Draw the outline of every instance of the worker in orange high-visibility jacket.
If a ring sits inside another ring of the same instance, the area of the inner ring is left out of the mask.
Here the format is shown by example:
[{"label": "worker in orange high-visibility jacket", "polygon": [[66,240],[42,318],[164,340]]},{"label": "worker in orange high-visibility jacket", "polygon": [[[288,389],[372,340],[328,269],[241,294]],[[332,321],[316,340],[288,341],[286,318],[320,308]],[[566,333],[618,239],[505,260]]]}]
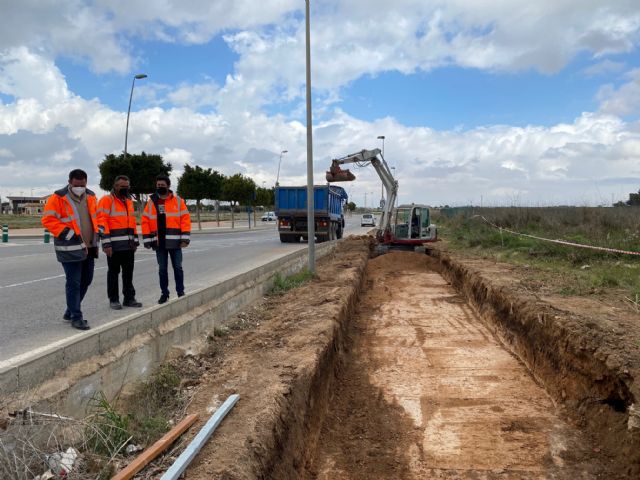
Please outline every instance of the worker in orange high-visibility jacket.
[{"label": "worker in orange high-visibility jacket", "polygon": [[98,256],[98,228],[96,215],[97,203],[95,194],[86,188],[87,174],[83,170],[75,169],[70,172],[67,186],[55,192],[48,198],[42,218],[42,224],[54,237],[54,248],[57,259],[63,266],[66,278],[66,310],[63,315],[64,320],[70,321],[73,327],[84,331],[90,328],[81,311],[81,303],[93,278],[95,260]]},{"label": "worker in orange high-visibility jacket", "polygon": [[182,248],[186,248],[190,241],[191,219],[185,201],[170,190],[170,180],[168,176],[161,175],[156,178],[156,193],[152,194],[143,212],[141,225],[143,236],[143,243],[146,248],[154,248],[159,268],[159,278],[161,293],[158,303],[163,304],[169,299],[168,278],[168,257],[170,257],[173,269],[178,298],[184,295],[184,275],[182,267]]},{"label": "worker in orange high-visibility jacket", "polygon": [[[103,250],[107,257],[108,270],[107,275],[107,292],[111,309],[121,310],[123,305],[127,307],[143,307],[135,298],[135,289],[133,285],[134,256],[139,243],[136,219],[132,200],[130,196],[130,182],[128,177],[124,175],[118,175],[115,179],[112,191],[101,199],[98,205],[98,226]],[[122,269],[123,297],[122,305],[119,300],[119,277]]]}]

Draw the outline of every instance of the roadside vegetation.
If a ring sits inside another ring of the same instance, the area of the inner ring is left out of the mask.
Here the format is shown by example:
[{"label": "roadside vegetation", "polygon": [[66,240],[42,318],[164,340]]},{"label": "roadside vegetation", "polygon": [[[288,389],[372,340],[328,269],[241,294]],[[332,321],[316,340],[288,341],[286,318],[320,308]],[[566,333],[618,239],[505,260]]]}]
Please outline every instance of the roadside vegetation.
[{"label": "roadside vegetation", "polygon": [[445,240],[451,250],[462,252],[469,255],[524,266],[532,269],[532,280],[536,280],[536,276],[549,284],[552,292],[567,295],[586,295],[597,294],[606,289],[618,289],[629,300],[637,304],[640,297],[640,256],[612,253],[558,244],[511,234],[492,225],[529,235],[615,249],[640,252],[640,208],[634,207],[606,208],[602,207],[490,208],[469,208],[443,209],[433,212],[433,220],[438,226],[439,236]]},{"label": "roadside vegetation", "polygon": [[313,278],[313,274],[306,268],[290,276],[283,276],[277,272],[274,278],[274,283],[270,292],[272,294],[281,294],[300,286]]},{"label": "roadside vegetation", "polygon": [[183,419],[189,396],[182,386],[182,376],[176,365],[164,364],[146,381],[138,383],[130,394],[124,399],[109,401],[102,392],[97,392],[89,403],[86,415],[82,420],[27,411],[18,413],[13,421],[0,430],[0,479],[31,480],[48,469],[61,468],[55,460],[70,448],[75,449],[77,457],[67,478],[86,479],[110,479],[118,468],[130,461],[132,457],[124,458],[127,453],[132,454],[152,444],[171,428],[172,423]]}]

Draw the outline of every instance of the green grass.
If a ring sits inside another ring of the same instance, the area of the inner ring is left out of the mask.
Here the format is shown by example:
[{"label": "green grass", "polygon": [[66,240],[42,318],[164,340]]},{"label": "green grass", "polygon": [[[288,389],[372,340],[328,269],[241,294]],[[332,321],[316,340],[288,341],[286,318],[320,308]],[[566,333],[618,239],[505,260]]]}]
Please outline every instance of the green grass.
[{"label": "green grass", "polygon": [[588,295],[611,289],[623,290],[626,296],[633,299],[640,290],[640,258],[636,256],[610,253],[562,245],[515,235],[492,227],[477,216],[481,215],[498,226],[522,233],[552,239],[559,239],[587,245],[606,247],[632,251],[640,251],[640,209],[630,208],[551,207],[547,208],[503,208],[467,209],[450,216],[445,211],[433,213],[433,219],[438,227],[440,237],[447,240],[451,249],[482,257],[534,268],[548,278],[553,277],[553,290],[557,293],[569,295]]},{"label": "green grass", "polygon": [[8,225],[10,230],[9,233],[11,236],[11,229],[36,228],[43,228],[41,222],[41,216],[15,215],[0,215],[0,225]]},{"label": "green grass", "polygon": [[290,290],[298,287],[310,280],[314,275],[306,269],[304,269],[299,272],[289,276],[285,277],[278,273],[277,272],[274,278],[274,283],[271,290],[271,294],[281,294]]}]

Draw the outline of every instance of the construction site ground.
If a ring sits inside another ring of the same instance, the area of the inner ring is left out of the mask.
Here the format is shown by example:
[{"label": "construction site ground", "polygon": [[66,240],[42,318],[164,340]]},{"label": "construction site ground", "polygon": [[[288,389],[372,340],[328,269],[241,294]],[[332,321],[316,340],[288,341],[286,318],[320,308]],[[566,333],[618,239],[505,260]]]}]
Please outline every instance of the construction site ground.
[{"label": "construction site ground", "polygon": [[371,258],[371,239],[364,237],[342,241],[334,253],[319,262],[316,278],[301,287],[279,296],[269,297],[230,320],[230,329],[219,328],[210,341],[206,355],[181,358],[185,381],[196,390],[188,411],[201,414],[200,425],[231,393],[240,393],[240,400],[186,473],[189,480],[269,478],[273,479],[544,479],[637,478],[640,473],[640,437],[629,414],[638,392],[634,380],[640,366],[638,314],[629,309],[610,306],[601,298],[589,308],[585,299],[552,299],[532,297],[524,272],[495,263],[453,258],[444,252],[425,253],[397,252]]}]

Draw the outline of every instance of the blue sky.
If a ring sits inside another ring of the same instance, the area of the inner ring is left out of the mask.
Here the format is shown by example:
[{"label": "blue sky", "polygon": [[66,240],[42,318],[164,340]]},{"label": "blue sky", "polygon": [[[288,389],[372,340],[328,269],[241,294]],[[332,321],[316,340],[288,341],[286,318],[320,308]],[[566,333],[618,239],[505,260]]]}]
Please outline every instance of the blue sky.
[{"label": "blue sky", "polygon": [[[318,184],[331,157],[381,145],[376,136],[384,134],[387,158],[398,170],[401,200],[437,204],[463,204],[483,198],[484,204],[601,204],[640,189],[640,5],[633,1],[553,0],[498,2],[400,0],[392,5],[381,0],[312,2],[312,39],[315,177]],[[176,179],[185,163],[215,168],[225,174],[242,173],[272,185],[281,149],[289,151],[282,160],[281,183],[305,184],[304,35],[303,2],[291,0],[265,1],[258,6],[248,0],[154,4],[138,1],[70,0],[60,3],[27,0],[3,7],[3,28],[0,34],[0,196],[32,189],[43,195],[64,181],[64,172],[78,166],[87,170],[97,186],[98,164],[105,154],[121,152],[132,76],[143,72],[149,77],[136,82],[129,133],[129,150],[159,153],[172,162]],[[363,170],[349,189],[359,205],[380,188],[373,171]]]}]

